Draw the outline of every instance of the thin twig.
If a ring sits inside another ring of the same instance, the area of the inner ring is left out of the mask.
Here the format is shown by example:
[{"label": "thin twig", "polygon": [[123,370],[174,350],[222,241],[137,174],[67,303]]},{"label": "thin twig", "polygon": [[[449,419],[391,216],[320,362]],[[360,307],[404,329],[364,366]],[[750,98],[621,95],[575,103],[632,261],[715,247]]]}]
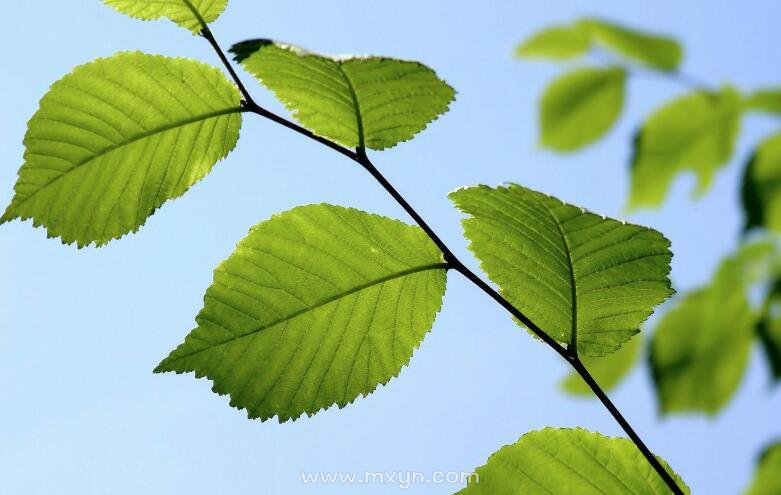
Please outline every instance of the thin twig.
[{"label": "thin twig", "polygon": [[418,213],[372,163],[362,147],[352,150],[320,136],[256,104],[243,84],[208,27],[204,22],[202,35],[211,45],[235,82],[244,98],[243,106],[248,111],[270,120],[309,138],[338,152],[359,164],[374,178],[420,227],[442,252],[445,261],[449,267],[459,272],[501,306],[569,363],[591,389],[675,495],[683,495],[683,492],[601,388],[577,356],[576,349],[565,348],[541,329],[522,312],[476,274],[463,264]]}]

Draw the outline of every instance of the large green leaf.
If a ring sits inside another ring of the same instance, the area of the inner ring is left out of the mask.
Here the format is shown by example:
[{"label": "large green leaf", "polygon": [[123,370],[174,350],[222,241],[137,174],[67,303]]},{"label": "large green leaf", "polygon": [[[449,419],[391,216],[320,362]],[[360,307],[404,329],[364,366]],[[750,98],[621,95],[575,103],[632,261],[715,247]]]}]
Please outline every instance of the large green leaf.
[{"label": "large green leaf", "polygon": [[781,132],[764,141],[758,148],[745,168],[742,189],[742,199],[746,220],[746,231],[755,227],[764,227],[781,233]]},{"label": "large green leaf", "polygon": [[199,33],[205,24],[215,21],[226,8],[228,0],[102,0],[105,4],[117,10],[134,18],[144,20],[155,20],[165,17],[194,33]]},{"label": "large green leaf", "polygon": [[683,56],[683,49],[675,39],[668,37],[634,30],[612,23],[597,19],[584,19],[578,22],[581,30],[587,33],[588,37],[595,43],[614,51],[623,56],[637,61],[655,68],[667,71],[676,70]]},{"label": "large green leaf", "polygon": [[461,189],[449,194],[457,207],[472,217],[462,220],[466,237],[471,241],[470,248],[480,260],[483,269],[508,300],[557,341],[569,344],[576,342],[577,351],[583,355],[599,356],[616,350],[638,332],[638,327],[652,312],[654,307],[673,293],[668,276],[671,257],[670,242],[655,230],[603,217],[518,185],[494,188],[478,186]]},{"label": "large green leaf", "polygon": [[448,109],[456,93],[430,69],[420,63],[380,57],[330,57],[312,53],[297,47],[265,40],[253,40],[240,43],[230,48],[238,62],[281,100],[297,120],[314,133],[349,147],[363,147],[380,150],[410,139]]},{"label": "large green leaf", "polygon": [[745,493],[745,495],[778,495],[781,491],[781,440],[767,447],[760,456],[754,479],[750,487]]},{"label": "large green leaf", "polygon": [[685,170],[690,170],[696,174],[699,183],[694,193],[699,195],[708,189],[717,170],[730,158],[738,132],[741,109],[741,97],[735,90],[728,87],[717,93],[695,92],[674,100],[652,114],[644,124],[635,143],[635,151],[631,171],[632,179],[629,208],[660,206],[674,178]]},{"label": "large green leaf", "polygon": [[[598,357],[585,357],[581,360],[593,377],[604,391],[608,391],[618,385],[634,366],[640,355],[642,340],[638,335],[625,344],[617,351],[609,355]],[[588,386],[576,372],[571,372],[561,383],[562,389],[571,395],[595,398],[594,394]]]},{"label": "large green leaf", "polygon": [[25,163],[20,169],[13,199],[2,217],[2,223],[15,218],[34,220],[34,225],[45,225],[50,236],[60,236],[64,243],[77,242],[80,247],[94,242],[100,245],[137,229],[166,201],[180,196],[209,172],[215,163],[226,156],[236,145],[241,124],[240,94],[219,70],[191,60],[150,55],[137,52],[125,52],[77,67],[73,72],[54,84],[41,101],[39,109],[30,121],[25,139]]},{"label": "large green leaf", "polygon": [[541,142],[544,146],[561,151],[574,151],[598,139],[611,128],[619,116],[623,107],[626,75],[624,70],[619,68],[598,69],[585,67],[566,74],[551,83],[541,99],[540,110]]},{"label": "large green leaf", "polygon": [[536,33],[521,44],[517,46],[515,52],[517,56],[528,58],[544,58],[558,60],[562,60],[577,57],[588,51],[590,47],[590,41],[583,30],[577,25],[562,25],[548,28]]},{"label": "large green leaf", "polygon": [[757,91],[748,96],[745,103],[748,109],[772,113],[781,113],[781,88],[773,88],[771,89],[765,89]]},{"label": "large green leaf", "polygon": [[754,329],[760,314],[750,305],[747,294],[751,287],[774,270],[771,266],[775,257],[773,248],[769,243],[745,245],[736,255],[725,260],[709,285],[685,295],[660,321],[652,339],[650,361],[660,407],[662,413],[685,412],[702,412],[713,415],[720,411],[730,400],[739,386],[745,371],[754,337]]},{"label": "large green leaf", "polygon": [[[624,438],[612,438],[578,428],[574,429],[546,428],[525,434],[517,443],[504,447],[490,456],[486,464],[476,469],[475,476],[470,477],[466,488],[458,492],[458,495],[610,495],[668,495],[670,491],[663,479],[654,470],[634,444]],[[689,489],[664,461],[660,459],[661,463],[673,477],[684,493],[689,493]]]},{"label": "large green leaf", "polygon": [[213,381],[215,393],[231,395],[231,406],[247,409],[250,418],[268,419],[276,415],[282,422],[335,405],[342,407],[398,375],[433,324],[445,290],[446,267],[438,250],[421,229],[391,219],[332,205],[310,205],[283,212],[255,226],[227,260],[216,268],[212,286],[206,291],[204,307],[196,318],[198,326],[154,371],[194,372]]}]

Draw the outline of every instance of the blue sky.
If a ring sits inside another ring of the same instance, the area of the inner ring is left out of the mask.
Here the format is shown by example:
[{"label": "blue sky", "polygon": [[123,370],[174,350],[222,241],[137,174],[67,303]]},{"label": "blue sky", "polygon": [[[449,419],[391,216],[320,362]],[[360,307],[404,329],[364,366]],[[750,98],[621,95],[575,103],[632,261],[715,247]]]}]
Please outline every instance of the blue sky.
[{"label": "blue sky", "polygon": [[[184,197],[162,208],[139,233],[99,249],[80,250],[46,238],[45,231],[17,222],[0,227],[0,412],[0,492],[9,494],[266,493],[399,493],[397,486],[302,485],[301,471],[468,471],[484,463],[489,454],[531,430],[547,426],[581,426],[613,436],[621,431],[596,401],[568,399],[556,387],[566,370],[555,354],[529,337],[481,293],[451,273],[443,312],[408,368],[387,386],[341,411],[334,409],[294,423],[254,422],[210,392],[210,383],[187,376],[153,376],[151,368],[191,330],[213,270],[251,226],[277,212],[304,203],[333,202],[407,220],[402,211],[351,161],[266,121],[247,117],[238,149]],[[269,2],[234,0],[213,29],[224,46],[251,37],[275,38],[327,53],[379,54],[419,60],[436,69],[459,93],[451,111],[413,141],[373,156],[374,162],[461,256],[468,259],[456,212],[445,195],[462,184],[517,182],[620,219],[627,190],[630,135],[646,113],[683,89],[661,77],[632,77],[623,120],[602,142],[572,157],[551,154],[537,147],[536,101],[545,84],[561,70],[555,65],[514,61],[510,55],[515,42],[546,25],[588,13],[680,37],[686,45],[685,70],[715,85],[730,82],[744,89],[777,83],[780,3],[772,1],[567,2],[562,0],[469,2],[458,0],[371,2],[353,0]],[[0,88],[0,202],[7,204],[22,156],[25,125],[48,86],[78,64],[125,49],[186,56],[217,64],[206,43],[168,22],[141,23],[118,14],[95,0],[29,0],[5,4],[0,22],[0,54],[5,68]],[[646,367],[639,367],[611,396],[653,449],[668,460],[698,494],[737,493],[748,483],[756,455],[766,442],[780,435],[781,392],[771,387],[762,354],[757,351],[738,395],[721,416],[659,418]],[[674,243],[673,280],[680,292],[706,281],[719,259],[735,246],[741,222],[737,192],[740,167],[754,145],[779,124],[769,118],[745,118],[735,158],[706,197],[690,202],[691,177],[677,181],[665,208],[629,217],[663,231]],[[411,486],[405,493],[450,494],[461,485]],[[281,112],[280,105],[244,75],[259,102]]]}]

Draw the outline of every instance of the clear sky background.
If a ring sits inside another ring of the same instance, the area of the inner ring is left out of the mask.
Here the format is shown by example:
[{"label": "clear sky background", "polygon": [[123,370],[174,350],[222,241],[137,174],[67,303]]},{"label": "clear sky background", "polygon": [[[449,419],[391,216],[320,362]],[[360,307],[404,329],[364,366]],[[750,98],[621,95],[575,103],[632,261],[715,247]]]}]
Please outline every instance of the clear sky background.
[{"label": "clear sky background", "polygon": [[[614,436],[621,432],[597,401],[569,399],[556,388],[568,370],[556,355],[517,327],[502,310],[454,273],[450,277],[443,311],[409,367],[386,387],[342,410],[335,409],[291,423],[251,421],[210,390],[210,383],[187,375],[153,375],[151,369],[190,331],[215,267],[254,224],[277,212],[301,204],[329,201],[407,220],[402,211],[352,161],[271,123],[247,115],[238,149],[189,193],[161,209],[139,233],[95,250],[62,245],[28,223],[15,222],[0,229],[0,494],[260,494],[401,493],[397,486],[304,486],[301,471],[470,471],[500,447],[541,426],[580,426]],[[627,193],[630,133],[651,109],[683,89],[655,75],[631,77],[625,116],[605,140],[570,158],[537,147],[536,102],[545,84],[560,71],[556,65],[512,60],[515,42],[548,24],[590,14],[678,36],[686,45],[684,69],[715,85],[729,80],[743,88],[780,83],[779,61],[781,2],[712,0],[632,2],[406,0],[382,1],[234,0],[213,29],[225,47],[249,37],[270,37],[330,54],[369,53],[419,60],[436,69],[459,93],[451,111],[413,141],[373,157],[376,164],[458,253],[468,258],[456,213],[445,194],[463,184],[517,182],[619,219]],[[25,125],[49,85],[79,64],[126,49],[186,56],[217,64],[207,44],[169,22],[142,23],[116,13],[96,0],[4,2],[0,25],[0,203],[8,204],[22,157]],[[763,355],[756,349],[741,390],[720,417],[659,417],[646,366],[639,367],[611,396],[646,440],[700,494],[735,494],[748,484],[759,449],[780,434],[781,392],[771,387]],[[721,257],[735,246],[742,221],[737,193],[740,166],[758,141],[779,123],[768,118],[746,118],[735,158],[703,200],[690,202],[691,177],[678,180],[664,209],[631,216],[631,220],[658,228],[673,241],[673,283],[681,292],[706,281]],[[450,494],[461,485],[411,486],[409,494]],[[244,75],[259,102],[281,111],[279,103]]]}]

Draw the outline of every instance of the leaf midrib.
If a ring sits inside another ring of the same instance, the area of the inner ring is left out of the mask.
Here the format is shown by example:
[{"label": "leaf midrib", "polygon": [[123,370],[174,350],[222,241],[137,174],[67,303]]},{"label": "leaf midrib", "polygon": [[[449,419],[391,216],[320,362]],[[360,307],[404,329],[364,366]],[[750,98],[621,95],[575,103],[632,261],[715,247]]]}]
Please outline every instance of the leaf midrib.
[{"label": "leaf midrib", "polygon": [[337,66],[345,81],[348,87],[353,104],[354,112],[356,120],[358,136],[358,148],[365,148],[365,136],[363,122],[363,118],[356,90],[350,77],[344,69],[344,62],[337,62]]},{"label": "leaf midrib", "polygon": [[567,237],[558,218],[556,217],[548,206],[541,201],[536,201],[550,217],[556,226],[564,244],[564,250],[566,258],[570,280],[571,310],[571,326],[570,345],[572,352],[577,353],[577,334],[578,328],[577,321],[578,317],[577,300],[577,289],[575,277],[574,266],[571,255],[571,248]]},{"label": "leaf midrib", "polygon": [[308,306],[260,327],[240,335],[235,335],[226,340],[186,354],[178,356],[172,359],[167,359],[160,363],[154,372],[162,372],[168,370],[171,364],[194,355],[211,350],[243,338],[248,337],[275,326],[292,320],[302,315],[342,299],[356,293],[367,289],[393,280],[429,270],[448,270],[449,264],[443,262],[439,262],[411,268],[369,281],[328,297],[314,305]]},{"label": "leaf midrib", "polygon": [[48,182],[40,186],[31,194],[17,203],[17,206],[27,203],[39,193],[69,174],[97,159],[123,147],[128,146],[136,142],[150,137],[179,127],[183,127],[201,121],[205,121],[209,119],[231,114],[246,112],[247,110],[242,107],[233,107],[203,114],[148,130],[133,136],[124,141],[110,146],[90,156],[75,164],[70,168]]}]

